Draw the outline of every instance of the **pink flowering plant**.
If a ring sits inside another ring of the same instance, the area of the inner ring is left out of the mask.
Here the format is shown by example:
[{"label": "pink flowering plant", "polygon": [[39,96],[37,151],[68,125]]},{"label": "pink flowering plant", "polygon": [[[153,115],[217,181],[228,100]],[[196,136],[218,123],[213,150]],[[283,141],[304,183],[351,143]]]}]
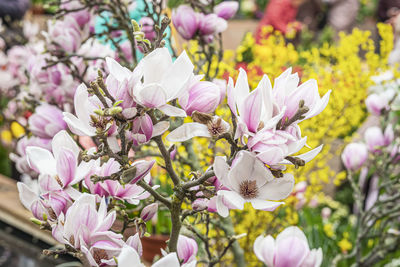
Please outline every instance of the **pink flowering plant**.
[{"label": "pink flowering plant", "polygon": [[[243,253],[237,241],[247,234],[234,232],[230,218],[230,210],[242,210],[247,203],[260,212],[270,212],[283,205],[295,186],[294,175],[287,170],[287,166],[302,167],[321,151],[322,144],[304,153],[299,153],[307,144],[307,137],[302,135],[299,123],[322,112],[329,101],[330,92],[321,97],[315,79],[301,83],[298,75],[289,68],[273,81],[265,75],[256,88],[250,88],[245,70],[241,69],[238,76],[229,78],[228,82],[215,81],[211,71],[211,55],[217,53],[222,58],[221,32],[227,28],[227,20],[234,16],[238,8],[237,2],[230,1],[215,5],[213,1],[187,1],[172,11],[172,23],[183,38],[198,40],[203,48],[201,62],[196,62],[184,51],[178,55],[168,45],[168,31],[171,21],[164,12],[163,1],[146,2],[146,16],[138,22],[129,19],[129,12],[136,7],[124,1],[61,1],[56,21],[50,22],[43,41],[19,47],[21,57],[26,57],[9,74],[20,79],[18,88],[8,106],[8,118],[19,122],[28,133],[18,141],[11,157],[21,174],[29,178],[30,184],[18,182],[21,203],[34,214],[32,221],[51,234],[64,248],[44,251],[48,255],[69,253],[77,257],[87,266],[142,266],[142,239],[150,234],[149,223],[161,215],[169,219],[167,248],[152,266],[195,266],[198,262],[212,267],[222,262],[230,250],[239,266],[245,266]],[[299,228],[290,227],[275,238],[260,236],[254,244],[254,252],[258,259],[269,266],[321,266],[322,249],[310,248],[306,237]],[[226,150],[213,153],[205,166],[200,166],[192,141],[201,137],[213,148],[218,141],[226,144]],[[371,148],[375,153],[384,153],[380,147],[390,142],[392,133],[389,127],[384,133],[370,132]],[[158,182],[160,173],[164,173],[171,188],[164,190]],[[105,31],[98,32],[94,26],[96,17],[104,19]],[[221,229],[223,234],[217,240],[210,235],[209,228]],[[216,115],[216,109],[222,107],[229,112],[223,117]],[[364,159],[360,152],[358,161],[352,165],[359,167]],[[210,248],[218,241],[222,248],[216,251]],[[205,69],[197,67],[206,63]],[[33,113],[26,117],[26,111]]]},{"label": "pink flowering plant", "polygon": [[400,199],[399,190],[400,175],[398,165],[400,157],[399,142],[399,124],[398,99],[399,85],[398,81],[392,81],[392,77],[386,83],[379,82],[371,88],[371,92],[365,102],[370,115],[370,121],[374,121],[376,125],[366,128],[361,141],[351,143],[346,146],[341,157],[347,172],[349,185],[351,186],[354,203],[353,211],[357,219],[350,229],[353,231],[354,245],[353,249],[347,254],[338,255],[333,262],[337,264],[348,264],[352,262],[359,266],[370,266],[387,261],[388,255],[397,254],[399,247],[400,237],[398,229],[399,225],[399,203]]}]

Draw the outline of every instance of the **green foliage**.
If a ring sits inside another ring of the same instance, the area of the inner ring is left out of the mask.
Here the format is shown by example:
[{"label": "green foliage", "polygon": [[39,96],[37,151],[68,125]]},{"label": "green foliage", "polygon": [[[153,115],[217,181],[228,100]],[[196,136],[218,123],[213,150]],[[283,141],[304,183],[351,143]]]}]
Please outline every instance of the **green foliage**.
[{"label": "green foliage", "polygon": [[175,8],[184,3],[186,1],[182,0],[169,0],[168,3],[168,7],[171,8]]}]

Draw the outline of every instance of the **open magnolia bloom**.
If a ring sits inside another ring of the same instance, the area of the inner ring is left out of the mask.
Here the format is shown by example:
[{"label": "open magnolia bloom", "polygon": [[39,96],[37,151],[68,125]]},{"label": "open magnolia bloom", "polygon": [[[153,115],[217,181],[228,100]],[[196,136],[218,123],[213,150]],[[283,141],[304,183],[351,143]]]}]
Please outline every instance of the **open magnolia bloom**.
[{"label": "open magnolia bloom", "polygon": [[292,226],[282,231],[275,239],[269,235],[265,237],[261,235],[255,240],[253,248],[256,257],[269,267],[318,267],[321,265],[323,256],[321,248],[310,250],[307,239],[303,232],[298,227]]},{"label": "open magnolia bloom", "polygon": [[52,149],[53,153],[40,147],[31,146],[26,148],[27,158],[30,166],[40,174],[49,176],[53,182],[48,184],[50,184],[48,190],[50,191],[65,189],[72,189],[70,186],[80,182],[90,170],[90,163],[82,162],[78,165],[78,159],[80,150],[75,142],[66,131],[62,130],[53,137],[52,144]]},{"label": "open magnolia bloom", "polygon": [[275,178],[271,172],[261,161],[257,159],[256,155],[247,151],[240,151],[234,161],[230,168],[223,157],[216,157],[213,167],[216,176],[222,183],[226,187],[231,190],[219,190],[216,206],[219,214],[224,217],[229,216],[229,208],[243,209],[245,202],[250,202],[255,209],[264,210],[273,210],[285,202],[277,202],[269,200],[279,200],[284,199],[291,193],[294,186],[294,179],[293,174],[285,173],[282,178]]},{"label": "open magnolia bloom", "polygon": [[141,60],[135,70],[142,74],[139,80],[143,77],[143,82],[138,82],[133,88],[131,94],[137,103],[150,108],[157,108],[169,116],[177,116],[186,117],[186,111],[168,104],[169,101],[179,98],[187,89],[193,76],[193,71],[194,67],[185,51],[173,62],[170,54],[167,48],[157,48],[152,52]]}]

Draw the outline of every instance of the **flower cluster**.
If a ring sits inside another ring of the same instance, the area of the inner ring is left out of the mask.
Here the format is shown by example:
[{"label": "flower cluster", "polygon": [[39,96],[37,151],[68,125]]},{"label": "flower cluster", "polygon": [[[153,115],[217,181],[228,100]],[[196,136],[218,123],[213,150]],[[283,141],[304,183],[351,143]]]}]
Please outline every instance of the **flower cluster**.
[{"label": "flower cluster", "polygon": [[[38,179],[36,190],[23,183],[18,183],[21,203],[34,214],[33,222],[50,231],[55,239],[66,247],[61,251],[77,255],[83,254],[91,266],[126,265],[142,265],[140,258],[143,248],[141,241],[160,212],[167,212],[170,217],[169,242],[163,257],[153,265],[195,266],[198,260],[213,265],[220,263],[229,249],[238,250],[236,241],[244,235],[235,235],[230,215],[235,210],[249,209],[247,202],[256,210],[268,214],[294,195],[304,199],[304,183],[297,186],[294,192],[296,174],[294,170],[305,166],[322,151],[321,139],[311,140],[304,134],[303,125],[312,120],[327,107],[332,92],[325,87],[322,98],[316,81],[311,74],[308,81],[300,83],[301,73],[292,73],[292,68],[281,68],[270,76],[275,78],[273,84],[263,70],[259,82],[255,82],[250,71],[239,69],[239,74],[228,72],[225,80],[214,79],[223,69],[213,63],[216,50],[214,43],[230,18],[237,12],[237,2],[227,1],[213,7],[209,14],[204,3],[179,6],[172,15],[177,31],[187,39],[197,39],[204,50],[199,62],[193,54],[184,51],[177,57],[171,56],[166,33],[170,20],[162,15],[162,3],[155,0],[140,23],[128,21],[130,6],[95,0],[84,4],[78,1],[63,1],[60,9],[61,19],[49,24],[44,43],[33,48],[28,45],[20,49],[33,49],[28,61],[20,60],[12,77],[28,72],[30,78],[20,82],[20,91],[8,104],[10,119],[20,122],[28,133],[18,141],[16,153],[11,156],[21,173]],[[279,235],[274,246],[270,237],[255,242],[255,254],[264,263],[280,266],[288,262],[303,266],[320,266],[322,257],[321,251],[310,250],[306,239],[297,228],[290,228]],[[112,19],[104,23],[109,31],[99,33],[93,25],[96,16],[105,17],[104,10]],[[229,227],[217,242],[211,238],[210,229],[221,229]],[[163,174],[172,190],[162,190],[157,180]],[[296,247],[296,257],[283,257],[290,246]],[[198,140],[209,149],[202,150],[195,144]],[[139,51],[143,52],[143,58],[135,63]],[[98,41],[102,36],[113,45]],[[128,235],[127,229],[134,229],[135,235]],[[204,219],[200,226],[196,225],[197,218]],[[197,66],[209,68],[202,73]],[[211,250],[217,244],[222,250]],[[199,247],[207,252],[197,254]],[[122,47],[124,37],[128,47]]]}]

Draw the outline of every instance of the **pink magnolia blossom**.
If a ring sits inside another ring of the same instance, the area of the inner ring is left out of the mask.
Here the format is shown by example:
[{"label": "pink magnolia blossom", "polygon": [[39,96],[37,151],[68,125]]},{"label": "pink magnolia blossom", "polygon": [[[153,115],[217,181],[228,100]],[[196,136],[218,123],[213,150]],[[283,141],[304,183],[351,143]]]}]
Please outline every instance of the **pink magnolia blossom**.
[{"label": "pink magnolia blossom", "polygon": [[66,130],[67,126],[63,119],[63,115],[61,110],[55,106],[46,104],[43,104],[35,109],[35,113],[29,117],[28,124],[29,122],[29,128],[32,133],[39,137],[43,138],[50,139],[61,130]]},{"label": "pink magnolia blossom", "polygon": [[80,150],[75,141],[71,138],[67,132],[63,130],[55,135],[52,141],[52,153],[48,150],[44,149],[40,147],[30,146],[26,148],[27,158],[29,163],[32,168],[42,175],[48,175],[52,177],[53,182],[51,185],[51,191],[64,189],[81,181],[89,171],[88,163],[84,162],[78,163],[78,159]]},{"label": "pink magnolia blossom", "polygon": [[199,26],[199,22],[198,15],[190,6],[184,5],[180,5],[177,9],[173,10],[172,17],[172,21],[175,27],[179,33],[184,39],[189,40],[193,38],[198,30]]},{"label": "pink magnolia blossom", "polygon": [[366,145],[362,143],[349,143],[345,148],[341,156],[343,162],[345,166],[348,170],[356,171],[357,170],[364,164],[368,157],[368,151]]},{"label": "pink magnolia blossom", "polygon": [[37,137],[31,136],[33,137],[27,138],[29,137],[25,136],[24,137],[18,140],[16,147],[16,154],[12,153],[11,155],[10,153],[10,159],[15,162],[16,168],[18,172],[22,173],[27,174],[32,177],[37,177],[38,173],[31,168],[27,160],[26,153],[26,148],[30,146],[40,147],[47,150],[51,151],[51,140],[49,139],[44,139]]},{"label": "pink magnolia blossom", "polygon": [[68,10],[76,10],[81,9],[81,10],[74,12],[69,12],[68,15],[69,16],[75,19],[75,20],[81,29],[82,28],[90,22],[92,18],[92,16],[88,10],[83,8],[83,6],[79,0],[63,0],[61,3],[61,8]]},{"label": "pink magnolia blossom", "polygon": [[236,1],[224,1],[214,7],[214,13],[218,15],[218,17],[228,20],[232,18],[236,13],[239,7],[239,3]]},{"label": "pink magnolia blossom", "polygon": [[63,20],[58,20],[54,22],[50,21],[48,23],[48,31],[44,33],[48,45],[54,49],[60,49],[64,51],[69,53],[76,52],[79,48],[84,38],[82,34],[81,30],[77,22],[74,18],[70,16],[66,16]]},{"label": "pink magnolia blossom", "polygon": [[370,94],[365,101],[366,106],[369,112],[373,114],[378,116],[381,115],[382,112],[388,110],[389,108],[389,104],[390,98],[389,100],[386,94]]},{"label": "pink magnolia blossom", "polygon": [[[302,149],[306,144],[307,137],[299,138],[300,130],[298,126],[295,126],[290,126],[289,130],[293,130],[293,132],[271,129],[266,129],[259,131],[252,137],[248,138],[248,146],[251,152],[255,152],[260,160],[266,164],[273,166],[279,164],[293,164],[285,158],[293,155]],[[303,154],[297,155],[295,156],[305,162],[305,163],[311,161],[322,149],[323,145],[318,147]]]},{"label": "pink magnolia blossom", "polygon": [[42,191],[39,195],[31,190],[27,185],[21,182],[18,182],[17,185],[21,202],[24,206],[26,208],[32,212],[33,216],[37,219],[41,221],[47,221],[52,224],[56,222],[58,217],[61,214],[65,214],[68,209],[72,204],[72,198],[65,192],[61,190],[53,191],[48,191],[45,184],[49,181],[48,177],[44,176],[39,177],[40,190]]},{"label": "pink magnolia blossom", "polygon": [[150,116],[146,113],[141,116],[136,117],[133,121],[132,126],[132,131],[126,133],[127,139],[133,141],[133,144],[136,146],[147,143],[154,137],[162,134],[168,130],[170,125],[168,121],[161,121],[154,125]]},{"label": "pink magnolia blossom", "polygon": [[140,218],[144,221],[146,222],[152,219],[157,212],[158,210],[158,205],[157,203],[153,203],[143,208],[142,212],[141,210]]},{"label": "pink magnolia blossom", "polygon": [[384,132],[382,132],[382,129],[376,126],[368,128],[365,133],[364,136],[369,151],[373,153],[377,153],[381,152],[381,148],[389,146],[393,141],[394,139],[394,134],[393,127],[390,123],[386,128]]},{"label": "pink magnolia blossom", "polygon": [[154,20],[149,17],[142,17],[139,22],[142,27],[142,31],[144,32],[145,36],[145,38],[151,41],[153,41],[156,36],[156,32],[154,30]]},{"label": "pink magnolia blossom", "polygon": [[298,227],[292,226],[282,231],[275,239],[269,235],[265,237],[261,235],[255,240],[253,248],[256,257],[269,267],[319,267],[322,262],[322,248],[310,250],[307,239],[303,232]]},{"label": "pink magnolia blossom", "polygon": [[[150,195],[143,188],[135,184],[138,180],[144,179],[148,183],[150,179],[148,175],[155,161],[147,161],[143,160],[133,163],[131,168],[136,168],[135,176],[129,184],[121,185],[119,181],[115,180],[107,180],[95,183],[92,182],[90,177],[95,174],[101,177],[108,176],[118,172],[120,169],[120,164],[112,158],[108,161],[100,166],[100,160],[97,160],[94,164],[92,171],[85,176],[85,184],[91,193],[103,197],[113,197],[117,199],[125,200],[132,204],[139,204],[139,201],[148,197]],[[155,189],[159,186],[154,186],[153,189]]]},{"label": "pink magnolia blossom", "polygon": [[271,200],[280,200],[286,198],[292,191],[294,184],[294,179],[292,174],[286,173],[283,177],[278,179],[273,176],[271,172],[261,161],[257,159],[256,155],[247,151],[240,151],[231,168],[222,157],[216,157],[213,167],[216,176],[222,183],[226,187],[231,190],[221,190],[217,191],[218,197],[216,205],[218,213],[224,217],[228,216],[228,207],[223,203],[226,202],[238,209],[243,209],[245,202],[250,202],[255,209],[264,210],[273,210],[284,202],[268,201]]},{"label": "pink magnolia blossom", "polygon": [[217,16],[217,15],[212,13],[210,14],[205,15],[201,13],[198,14],[199,26],[199,33],[204,36],[212,35],[220,33],[226,30],[228,25],[227,24],[226,20]]},{"label": "pink magnolia blossom", "polygon": [[195,261],[198,248],[197,242],[194,239],[187,237],[183,235],[179,235],[177,246],[177,252],[179,259],[183,261],[183,263],[189,263],[193,261]]},{"label": "pink magnolia blossom", "polygon": [[53,228],[53,236],[60,242],[71,246],[82,251],[86,255],[92,266],[102,266],[114,263],[113,257],[118,255],[124,245],[122,239],[122,235],[113,232],[109,230],[113,224],[116,218],[116,211],[107,212],[107,206],[104,198],[101,200],[99,208],[97,208],[95,196],[85,193],[78,198],[68,210],[64,218],[60,217],[57,227]]},{"label": "pink magnolia blossom", "polygon": [[[140,72],[139,81],[133,88],[131,94],[137,103],[150,108],[157,108],[169,116],[177,116],[186,117],[185,111],[181,109],[168,104],[169,101],[179,98],[188,88],[187,88],[193,76],[193,71],[194,67],[187,55],[185,51],[173,62],[170,54],[167,48],[158,48],[142,59],[134,72]],[[141,81],[143,76],[143,83]]]}]

